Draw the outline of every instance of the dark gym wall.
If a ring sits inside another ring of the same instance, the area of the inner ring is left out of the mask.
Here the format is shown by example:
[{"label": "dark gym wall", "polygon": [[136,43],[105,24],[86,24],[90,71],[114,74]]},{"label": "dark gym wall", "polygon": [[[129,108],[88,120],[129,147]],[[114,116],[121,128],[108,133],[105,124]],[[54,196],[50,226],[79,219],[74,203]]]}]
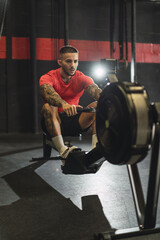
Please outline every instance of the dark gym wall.
[{"label": "dark gym wall", "polygon": [[[65,19],[64,12],[64,0],[31,0],[27,1],[23,0],[8,0],[8,4],[7,13],[0,43],[0,107],[1,111],[0,120],[0,132],[35,132],[40,129],[40,110],[42,105],[42,101],[38,89],[38,83],[40,76],[53,68],[58,67],[57,63],[58,49],[64,44],[65,30],[64,23]],[[73,45],[79,49],[80,53],[80,57],[79,70],[93,77],[91,69],[95,62],[102,58],[110,58],[110,0],[68,0],[69,26],[69,44]],[[158,25],[160,14],[160,4],[151,2],[150,0],[142,1],[137,1],[137,42],[136,46],[137,52],[137,80],[146,87],[150,95],[151,101],[160,101],[159,89],[160,89],[159,71],[160,55],[160,41],[159,37],[160,31]],[[114,40],[115,52],[114,57],[118,59],[119,55],[118,39],[119,37],[119,20],[118,7],[119,1],[115,0],[116,7],[115,12],[115,19]],[[130,46],[131,38],[131,1],[127,1],[127,12],[129,51],[129,62],[130,60],[131,50]],[[130,81],[130,68],[125,72],[118,73],[120,81]],[[83,104],[89,101],[88,96],[84,95],[81,102]],[[35,128],[35,118],[38,118],[38,126]],[[37,103],[35,101],[36,87],[37,89]],[[35,113],[35,107],[37,105],[37,111],[38,117]],[[33,54],[36,53],[35,60]]]}]

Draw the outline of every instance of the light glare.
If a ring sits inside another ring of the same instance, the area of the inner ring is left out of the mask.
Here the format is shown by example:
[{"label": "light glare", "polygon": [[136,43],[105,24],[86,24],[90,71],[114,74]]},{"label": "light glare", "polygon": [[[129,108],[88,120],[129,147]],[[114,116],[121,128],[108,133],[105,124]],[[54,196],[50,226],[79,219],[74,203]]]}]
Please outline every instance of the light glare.
[{"label": "light glare", "polygon": [[106,69],[102,66],[95,66],[94,71],[94,77],[98,79],[102,79],[102,78],[106,77]]}]

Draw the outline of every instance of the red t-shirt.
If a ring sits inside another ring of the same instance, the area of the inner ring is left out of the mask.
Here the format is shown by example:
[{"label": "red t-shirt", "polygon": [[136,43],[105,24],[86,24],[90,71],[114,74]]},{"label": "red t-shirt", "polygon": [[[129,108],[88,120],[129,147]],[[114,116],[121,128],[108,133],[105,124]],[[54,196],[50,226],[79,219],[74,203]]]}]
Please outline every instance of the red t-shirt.
[{"label": "red t-shirt", "polygon": [[[60,73],[60,68],[58,69],[49,71],[49,72],[41,77],[39,82],[40,86],[43,84],[50,84],[61,97],[64,100],[68,103],[72,105],[78,105],[80,97],[81,97],[85,89],[86,88],[91,84],[93,83],[93,79],[85,75],[79,71],[77,70],[75,74],[67,84],[63,81],[61,76]],[[59,111],[62,111],[62,109],[59,109]]]}]

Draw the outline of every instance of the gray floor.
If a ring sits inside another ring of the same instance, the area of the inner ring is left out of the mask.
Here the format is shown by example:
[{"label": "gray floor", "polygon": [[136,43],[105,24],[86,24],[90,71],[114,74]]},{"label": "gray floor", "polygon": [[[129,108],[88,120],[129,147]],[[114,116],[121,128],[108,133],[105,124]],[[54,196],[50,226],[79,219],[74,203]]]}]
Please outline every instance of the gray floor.
[{"label": "gray floor", "polygon": [[[61,160],[55,160],[31,162],[32,157],[38,157],[42,156],[42,136],[30,134],[18,135],[11,134],[9,135],[0,135],[0,240],[59,240],[68,240],[72,239],[77,240],[89,240],[93,239],[93,235],[102,232],[113,229],[125,229],[137,227],[137,222],[132,195],[126,166],[115,166],[106,161],[101,168],[96,174],[78,175],[65,175],[61,173]],[[150,154],[145,160],[138,164],[144,192],[146,195],[149,168]],[[90,135],[86,134],[81,141],[79,138],[72,138],[72,143],[80,147],[84,150],[90,151],[91,146],[90,141]],[[160,234],[154,234],[154,238],[150,236],[131,238],[134,239],[160,239]],[[158,206],[157,220],[157,224],[160,225],[160,212]],[[56,156],[57,152],[52,149],[52,155]]]}]

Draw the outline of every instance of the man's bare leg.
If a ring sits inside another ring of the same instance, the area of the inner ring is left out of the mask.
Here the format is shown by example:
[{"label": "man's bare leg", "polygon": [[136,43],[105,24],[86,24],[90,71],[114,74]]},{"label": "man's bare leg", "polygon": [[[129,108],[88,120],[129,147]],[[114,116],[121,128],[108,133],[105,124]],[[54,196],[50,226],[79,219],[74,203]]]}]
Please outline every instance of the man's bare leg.
[{"label": "man's bare leg", "polygon": [[43,105],[42,112],[42,116],[44,117],[45,121],[45,125],[48,132],[51,136],[54,147],[57,149],[60,154],[68,148],[64,145],[63,139],[61,134],[60,123],[60,119],[58,113],[58,108],[53,106],[51,106],[47,103]]},{"label": "man's bare leg", "polygon": [[45,122],[46,128],[49,133],[52,137],[56,136],[61,135],[60,123],[60,119],[58,113],[58,108],[53,106],[51,106],[47,103],[43,105],[41,113],[45,120]]},{"label": "man's bare leg", "polygon": [[57,150],[62,158],[66,158],[68,156],[69,152],[73,150],[78,147],[73,146],[69,149],[64,143],[63,138],[61,134],[61,132],[60,123],[61,123],[58,112],[58,108],[53,106],[51,106],[47,103],[43,105],[42,111],[42,115],[45,119],[45,122],[46,128],[48,132],[51,136],[52,141],[53,145]]},{"label": "man's bare leg", "polygon": [[[95,119],[96,117],[96,113],[90,113],[82,112],[82,114],[81,114],[79,119],[79,123],[82,129],[85,129],[92,125],[92,149],[96,147],[97,141],[98,143],[96,132],[96,123]],[[96,109],[97,105],[97,102],[93,102],[86,107],[95,107]]]}]

